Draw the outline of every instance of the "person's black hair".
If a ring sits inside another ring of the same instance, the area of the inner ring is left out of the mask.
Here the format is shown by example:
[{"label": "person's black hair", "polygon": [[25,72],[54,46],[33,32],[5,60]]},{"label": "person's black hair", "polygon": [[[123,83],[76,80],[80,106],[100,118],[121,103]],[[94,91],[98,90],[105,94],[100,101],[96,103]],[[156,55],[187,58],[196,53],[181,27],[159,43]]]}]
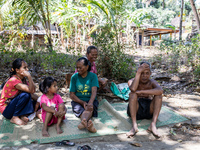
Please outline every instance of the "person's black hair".
[{"label": "person's black hair", "polygon": [[[12,64],[12,67],[10,71],[10,78],[14,75],[16,75],[16,69],[20,69],[22,65],[22,62],[26,62],[23,60],[24,59],[18,58],[14,60]],[[1,84],[0,89],[2,89],[7,81],[8,81],[9,77],[5,82]]]},{"label": "person's black hair", "polygon": [[16,69],[20,69],[21,65],[22,67],[22,62],[26,62],[22,59],[21,58],[17,58],[17,59],[13,61],[12,66],[10,73],[10,77],[11,77],[16,74]]},{"label": "person's black hair", "polygon": [[57,81],[55,78],[51,77],[46,77],[43,82],[40,83],[39,88],[39,89],[42,93],[47,94],[48,92],[48,88],[50,88],[54,81],[58,82]]},{"label": "person's black hair", "polygon": [[91,53],[92,48],[93,49],[96,49],[98,51],[97,47],[93,46],[89,46],[87,49],[87,54]]},{"label": "person's black hair", "polygon": [[84,63],[83,62],[84,66],[88,66],[87,65],[89,66],[87,71],[89,71],[87,72],[91,71],[91,64],[89,60],[85,57],[83,57],[79,58],[76,62],[78,62],[83,61]]},{"label": "person's black hair", "polygon": [[151,72],[151,64],[148,62],[142,61],[144,62],[140,62],[140,66],[145,63],[149,65],[150,70]]}]

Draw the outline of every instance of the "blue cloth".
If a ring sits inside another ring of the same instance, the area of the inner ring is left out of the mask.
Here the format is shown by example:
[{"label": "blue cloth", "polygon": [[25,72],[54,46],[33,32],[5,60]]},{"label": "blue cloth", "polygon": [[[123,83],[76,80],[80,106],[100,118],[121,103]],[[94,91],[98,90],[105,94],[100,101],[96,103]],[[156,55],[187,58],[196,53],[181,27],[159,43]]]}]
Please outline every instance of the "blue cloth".
[{"label": "blue cloth", "polygon": [[[129,98],[129,93],[131,92],[129,88],[127,83],[124,84],[126,85],[123,85],[124,83],[116,85],[114,82],[111,82],[111,88],[110,88],[113,93],[117,96],[125,100],[128,100]],[[120,86],[121,90],[119,88]]]},{"label": "blue cloth", "polygon": [[10,119],[14,116],[20,116],[30,114],[34,112],[33,104],[31,99],[31,95],[30,93],[26,93],[24,92],[20,94],[19,95],[12,99],[12,101],[8,104],[3,112],[3,116],[8,119]]}]

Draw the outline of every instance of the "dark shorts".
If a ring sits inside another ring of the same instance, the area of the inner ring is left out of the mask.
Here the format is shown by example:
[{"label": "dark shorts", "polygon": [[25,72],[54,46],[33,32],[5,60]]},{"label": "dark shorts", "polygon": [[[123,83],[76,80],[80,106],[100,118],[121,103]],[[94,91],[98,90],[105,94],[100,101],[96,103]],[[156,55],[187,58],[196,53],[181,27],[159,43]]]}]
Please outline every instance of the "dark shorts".
[{"label": "dark shorts", "polygon": [[[151,99],[143,98],[139,98],[138,100],[139,106],[138,111],[136,117],[137,120],[146,119],[151,119],[153,116],[153,114],[150,114],[150,105],[152,101]],[[130,118],[131,116],[129,108],[129,104],[127,108],[127,113]]]},{"label": "dark shorts", "polygon": [[[76,102],[72,101],[71,103],[72,107],[72,109],[76,117],[80,117],[80,116],[83,112],[85,110],[84,107],[80,104]],[[98,112],[96,111],[98,111],[98,107],[99,103],[97,100],[94,100],[93,105],[93,115],[91,116],[96,117],[98,116]]]}]

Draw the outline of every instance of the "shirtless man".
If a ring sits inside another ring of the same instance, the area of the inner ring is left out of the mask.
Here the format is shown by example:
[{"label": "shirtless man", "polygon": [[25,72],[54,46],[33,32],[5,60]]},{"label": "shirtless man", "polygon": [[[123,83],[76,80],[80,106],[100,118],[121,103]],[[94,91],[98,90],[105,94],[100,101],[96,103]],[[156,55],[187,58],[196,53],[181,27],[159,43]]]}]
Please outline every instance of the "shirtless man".
[{"label": "shirtless man", "polygon": [[160,136],[157,131],[156,124],[157,119],[159,115],[162,104],[162,95],[163,91],[159,84],[154,80],[150,79],[151,71],[151,67],[149,63],[147,62],[141,62],[139,67],[138,68],[135,78],[129,80],[128,83],[131,92],[129,95],[129,104],[127,110],[127,114],[131,117],[132,121],[133,127],[126,135],[127,135],[127,137],[133,136],[138,132],[138,128],[136,120],[145,119],[151,119],[152,117],[152,121],[149,127],[148,126],[148,131],[152,133],[155,137],[159,138]]}]

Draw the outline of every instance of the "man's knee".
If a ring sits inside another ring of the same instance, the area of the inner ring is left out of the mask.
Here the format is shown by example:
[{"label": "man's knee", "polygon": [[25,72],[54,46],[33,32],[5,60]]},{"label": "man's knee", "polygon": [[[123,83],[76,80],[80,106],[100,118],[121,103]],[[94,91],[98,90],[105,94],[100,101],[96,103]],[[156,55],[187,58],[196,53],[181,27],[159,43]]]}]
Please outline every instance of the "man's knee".
[{"label": "man's knee", "polygon": [[158,95],[154,96],[155,100],[160,101],[162,101],[162,95]]},{"label": "man's knee", "polygon": [[137,94],[133,92],[132,91],[129,95],[129,101],[137,101]]}]

